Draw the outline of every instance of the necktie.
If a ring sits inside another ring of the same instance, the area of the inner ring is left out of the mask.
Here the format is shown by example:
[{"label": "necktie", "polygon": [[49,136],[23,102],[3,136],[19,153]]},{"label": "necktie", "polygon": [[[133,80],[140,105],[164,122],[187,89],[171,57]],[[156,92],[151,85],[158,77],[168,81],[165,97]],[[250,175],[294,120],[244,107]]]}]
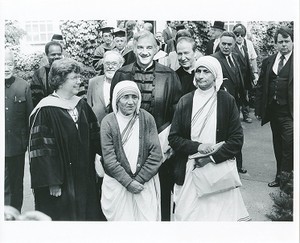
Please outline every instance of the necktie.
[{"label": "necktie", "polygon": [[227,56],[227,60],[229,64],[229,65],[231,68],[235,66],[230,56]]},{"label": "necktie", "polygon": [[277,74],[279,74],[279,73],[283,67],[285,57],[284,56],[283,54],[280,58],[280,62],[278,64]]},{"label": "necktie", "polygon": [[245,53],[243,49],[243,46],[240,47],[240,52],[242,53],[243,57],[245,57]]}]

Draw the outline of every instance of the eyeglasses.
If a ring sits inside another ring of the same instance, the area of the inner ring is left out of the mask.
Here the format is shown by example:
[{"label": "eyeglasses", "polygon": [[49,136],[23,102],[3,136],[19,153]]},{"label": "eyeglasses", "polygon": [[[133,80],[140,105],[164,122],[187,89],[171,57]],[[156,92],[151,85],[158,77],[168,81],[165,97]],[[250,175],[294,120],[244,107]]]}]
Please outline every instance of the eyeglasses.
[{"label": "eyeglasses", "polygon": [[234,33],[236,37],[242,36],[240,37],[245,37],[245,35],[238,33]]},{"label": "eyeglasses", "polygon": [[117,62],[104,62],[104,65],[109,66],[117,67],[119,63]]}]

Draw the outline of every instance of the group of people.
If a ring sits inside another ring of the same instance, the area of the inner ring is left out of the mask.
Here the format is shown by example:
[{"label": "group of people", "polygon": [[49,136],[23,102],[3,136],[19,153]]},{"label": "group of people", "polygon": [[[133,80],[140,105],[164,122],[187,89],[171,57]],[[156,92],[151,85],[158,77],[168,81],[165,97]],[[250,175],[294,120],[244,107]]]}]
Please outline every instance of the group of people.
[{"label": "group of people", "polygon": [[[46,44],[45,49],[48,63],[35,72],[31,85],[13,74],[14,62],[13,53],[7,48],[5,54],[5,203],[21,211],[23,196],[24,159],[27,146],[30,163],[31,184],[35,201],[35,209],[49,216],[52,220],[167,221],[173,219],[177,221],[246,221],[250,219],[239,189],[239,183],[229,187],[203,193],[204,187],[200,181],[209,180],[211,184],[220,180],[223,168],[234,168],[230,172],[238,178],[238,173],[248,172],[242,167],[243,130],[240,119],[240,107],[245,122],[250,122],[247,93],[252,84],[257,84],[256,115],[261,116],[263,125],[270,120],[277,165],[276,180],[268,184],[272,187],[279,186],[281,171],[293,171],[293,31],[285,26],[278,29],[275,38],[279,53],[264,60],[259,77],[254,54],[250,51],[253,46],[245,39],[246,29],[242,24],[235,25],[232,32],[224,31],[224,22],[216,21],[213,26],[214,40],[208,43],[207,51],[212,50],[204,56],[198,51],[191,31],[187,29],[174,30],[174,23],[169,20],[167,29],[163,31],[161,41],[145,27],[128,40],[126,30],[113,31],[108,27],[103,29],[103,42],[95,52],[93,64],[99,75],[89,81],[86,100],[78,96],[80,90],[82,66],[77,61],[63,56],[63,46],[54,40]],[[162,47],[162,43],[174,43],[175,49],[164,56],[169,59],[164,66],[157,56]]]}]

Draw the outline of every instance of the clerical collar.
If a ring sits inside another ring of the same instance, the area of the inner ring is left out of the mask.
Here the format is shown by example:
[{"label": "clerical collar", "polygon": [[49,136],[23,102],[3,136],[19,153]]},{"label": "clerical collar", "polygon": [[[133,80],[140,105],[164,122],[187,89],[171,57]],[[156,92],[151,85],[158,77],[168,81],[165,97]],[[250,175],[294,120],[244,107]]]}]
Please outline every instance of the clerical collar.
[{"label": "clerical collar", "polygon": [[13,76],[8,79],[5,79],[5,85],[8,89],[10,87],[15,80],[15,77]]},{"label": "clerical collar", "polygon": [[182,67],[183,70],[188,73],[191,74],[194,72],[195,68],[194,64],[193,67],[192,67],[188,69],[186,69]]}]

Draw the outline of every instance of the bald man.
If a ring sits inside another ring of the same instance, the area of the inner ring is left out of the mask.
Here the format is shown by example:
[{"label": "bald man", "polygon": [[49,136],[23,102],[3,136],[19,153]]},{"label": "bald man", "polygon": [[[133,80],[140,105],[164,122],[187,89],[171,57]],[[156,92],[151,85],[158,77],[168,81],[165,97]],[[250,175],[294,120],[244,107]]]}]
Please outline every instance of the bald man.
[{"label": "bald man", "polygon": [[20,211],[23,203],[23,185],[24,169],[25,153],[28,143],[28,119],[33,107],[30,86],[25,80],[14,76],[14,57],[12,52],[8,48],[5,51],[5,204],[13,207]]}]

